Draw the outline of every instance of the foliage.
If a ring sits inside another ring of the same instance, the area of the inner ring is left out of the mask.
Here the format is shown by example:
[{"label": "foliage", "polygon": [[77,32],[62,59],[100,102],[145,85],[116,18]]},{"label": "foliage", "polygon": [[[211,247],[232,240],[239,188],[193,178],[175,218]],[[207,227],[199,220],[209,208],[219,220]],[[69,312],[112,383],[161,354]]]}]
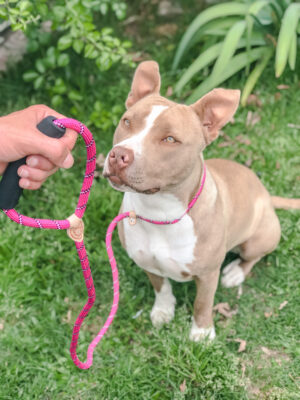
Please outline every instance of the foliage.
[{"label": "foliage", "polygon": [[74,116],[78,117],[76,104],[82,101],[83,97],[78,82],[78,74],[83,73],[81,66],[85,65],[86,80],[92,75],[100,74],[108,70],[117,62],[133,66],[127,51],[132,44],[128,41],[122,41],[114,36],[112,28],[103,26],[103,17],[109,18],[113,14],[120,20],[126,16],[126,4],[121,0],[74,0],[49,2],[45,0],[23,0],[19,1],[13,0],[0,0],[0,17],[9,19],[14,30],[23,29],[28,39],[28,52],[32,54],[30,67],[23,73],[23,79],[33,85],[35,90],[43,92],[51,97],[52,106],[56,108],[67,102]]},{"label": "foliage", "polygon": [[[241,103],[245,105],[248,97],[271,59],[274,59],[276,77],[282,76],[288,62],[291,70],[295,70],[297,51],[297,42],[300,32],[300,24],[298,24],[300,15],[300,5],[289,0],[261,0],[251,1],[247,0],[243,2],[233,2],[223,3],[210,7],[199,14],[189,26],[182,38],[175,55],[172,69],[176,69],[189,49],[201,42],[201,53],[185,72],[177,83],[175,89],[175,93],[180,93],[185,85],[198,73],[214,63],[206,79],[203,75],[203,80],[190,96],[187,101],[191,103],[214,87],[220,84],[245,67],[248,77],[242,93]],[[250,64],[257,62],[250,74]]]}]

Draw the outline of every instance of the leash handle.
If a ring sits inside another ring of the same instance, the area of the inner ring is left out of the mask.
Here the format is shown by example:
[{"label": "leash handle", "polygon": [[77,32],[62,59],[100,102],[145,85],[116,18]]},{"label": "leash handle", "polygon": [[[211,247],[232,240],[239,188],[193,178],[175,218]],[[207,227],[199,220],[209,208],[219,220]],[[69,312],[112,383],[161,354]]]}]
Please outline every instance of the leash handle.
[{"label": "leash handle", "polygon": [[[9,164],[4,173],[2,179],[0,183],[0,209],[10,209],[14,208],[17,204],[21,195],[22,195],[23,189],[19,186],[19,182],[20,178],[17,173],[18,168],[22,165],[26,164],[26,157],[18,160],[10,163]],[[41,121],[37,126],[37,129],[44,134],[50,137],[55,138],[61,138],[65,133],[66,129],[60,126],[55,125],[53,122],[57,118],[53,116],[48,116]]]}]

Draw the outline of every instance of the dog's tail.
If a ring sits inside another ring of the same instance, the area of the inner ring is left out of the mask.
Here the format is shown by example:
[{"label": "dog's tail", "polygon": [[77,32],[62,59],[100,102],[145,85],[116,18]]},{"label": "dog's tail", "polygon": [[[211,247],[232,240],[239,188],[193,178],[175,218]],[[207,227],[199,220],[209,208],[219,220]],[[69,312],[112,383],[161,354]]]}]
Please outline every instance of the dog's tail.
[{"label": "dog's tail", "polygon": [[276,208],[289,210],[292,209],[300,209],[300,199],[296,199],[286,198],[275,196],[271,196],[272,203],[275,209]]}]

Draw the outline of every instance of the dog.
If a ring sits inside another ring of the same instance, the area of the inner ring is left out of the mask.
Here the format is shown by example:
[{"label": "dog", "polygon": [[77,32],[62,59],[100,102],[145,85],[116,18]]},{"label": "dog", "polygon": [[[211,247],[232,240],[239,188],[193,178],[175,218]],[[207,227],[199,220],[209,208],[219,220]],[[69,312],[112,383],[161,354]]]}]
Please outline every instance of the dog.
[{"label": "dog", "polygon": [[194,205],[178,223],[161,226],[138,220],[134,226],[127,219],[118,224],[118,230],[121,243],[129,255],[147,274],[154,288],[155,300],[150,316],[154,327],[171,321],[174,316],[176,302],[169,279],[180,282],[195,281],[197,290],[190,334],[190,340],[199,341],[206,337],[212,340],[215,336],[212,312],[215,292],[218,284],[221,266],[228,251],[238,252],[239,257],[224,268],[221,282],[224,287],[232,287],[240,285],[255,264],[264,256],[276,249],[281,235],[280,224],[273,208],[300,208],[300,199],[287,199],[271,196],[255,174],[248,168],[235,162],[221,159],[203,160],[203,150],[217,138],[221,128],[232,119],[238,107],[240,95],[240,90],[215,89],[190,106],[178,104],[160,96],[160,77],[158,64],[153,61],[144,61],[137,67],[126,103],[127,110],[122,117],[115,131],[112,148],[105,160],[103,174],[114,189],[125,192],[120,212],[134,211],[138,215],[153,220],[173,220],[183,215],[203,180],[204,170],[206,165],[206,176],[202,192]]}]

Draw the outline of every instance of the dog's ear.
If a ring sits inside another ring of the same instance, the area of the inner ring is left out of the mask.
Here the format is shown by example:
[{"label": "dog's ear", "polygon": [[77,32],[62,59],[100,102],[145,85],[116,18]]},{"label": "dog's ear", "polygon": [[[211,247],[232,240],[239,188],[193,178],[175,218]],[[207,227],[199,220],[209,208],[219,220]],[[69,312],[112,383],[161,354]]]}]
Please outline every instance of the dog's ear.
[{"label": "dog's ear", "polygon": [[150,94],[155,93],[159,94],[160,86],[160,79],[159,68],[158,64],[154,61],[146,61],[141,63],[140,63],[135,72],[130,92],[126,101],[126,107],[129,108],[139,100],[144,97]]},{"label": "dog's ear", "polygon": [[225,124],[231,120],[237,109],[239,104],[240,94],[240,90],[232,90],[219,88],[211,91],[191,106],[199,117],[204,130],[205,141],[207,145],[217,138],[219,131]]}]

